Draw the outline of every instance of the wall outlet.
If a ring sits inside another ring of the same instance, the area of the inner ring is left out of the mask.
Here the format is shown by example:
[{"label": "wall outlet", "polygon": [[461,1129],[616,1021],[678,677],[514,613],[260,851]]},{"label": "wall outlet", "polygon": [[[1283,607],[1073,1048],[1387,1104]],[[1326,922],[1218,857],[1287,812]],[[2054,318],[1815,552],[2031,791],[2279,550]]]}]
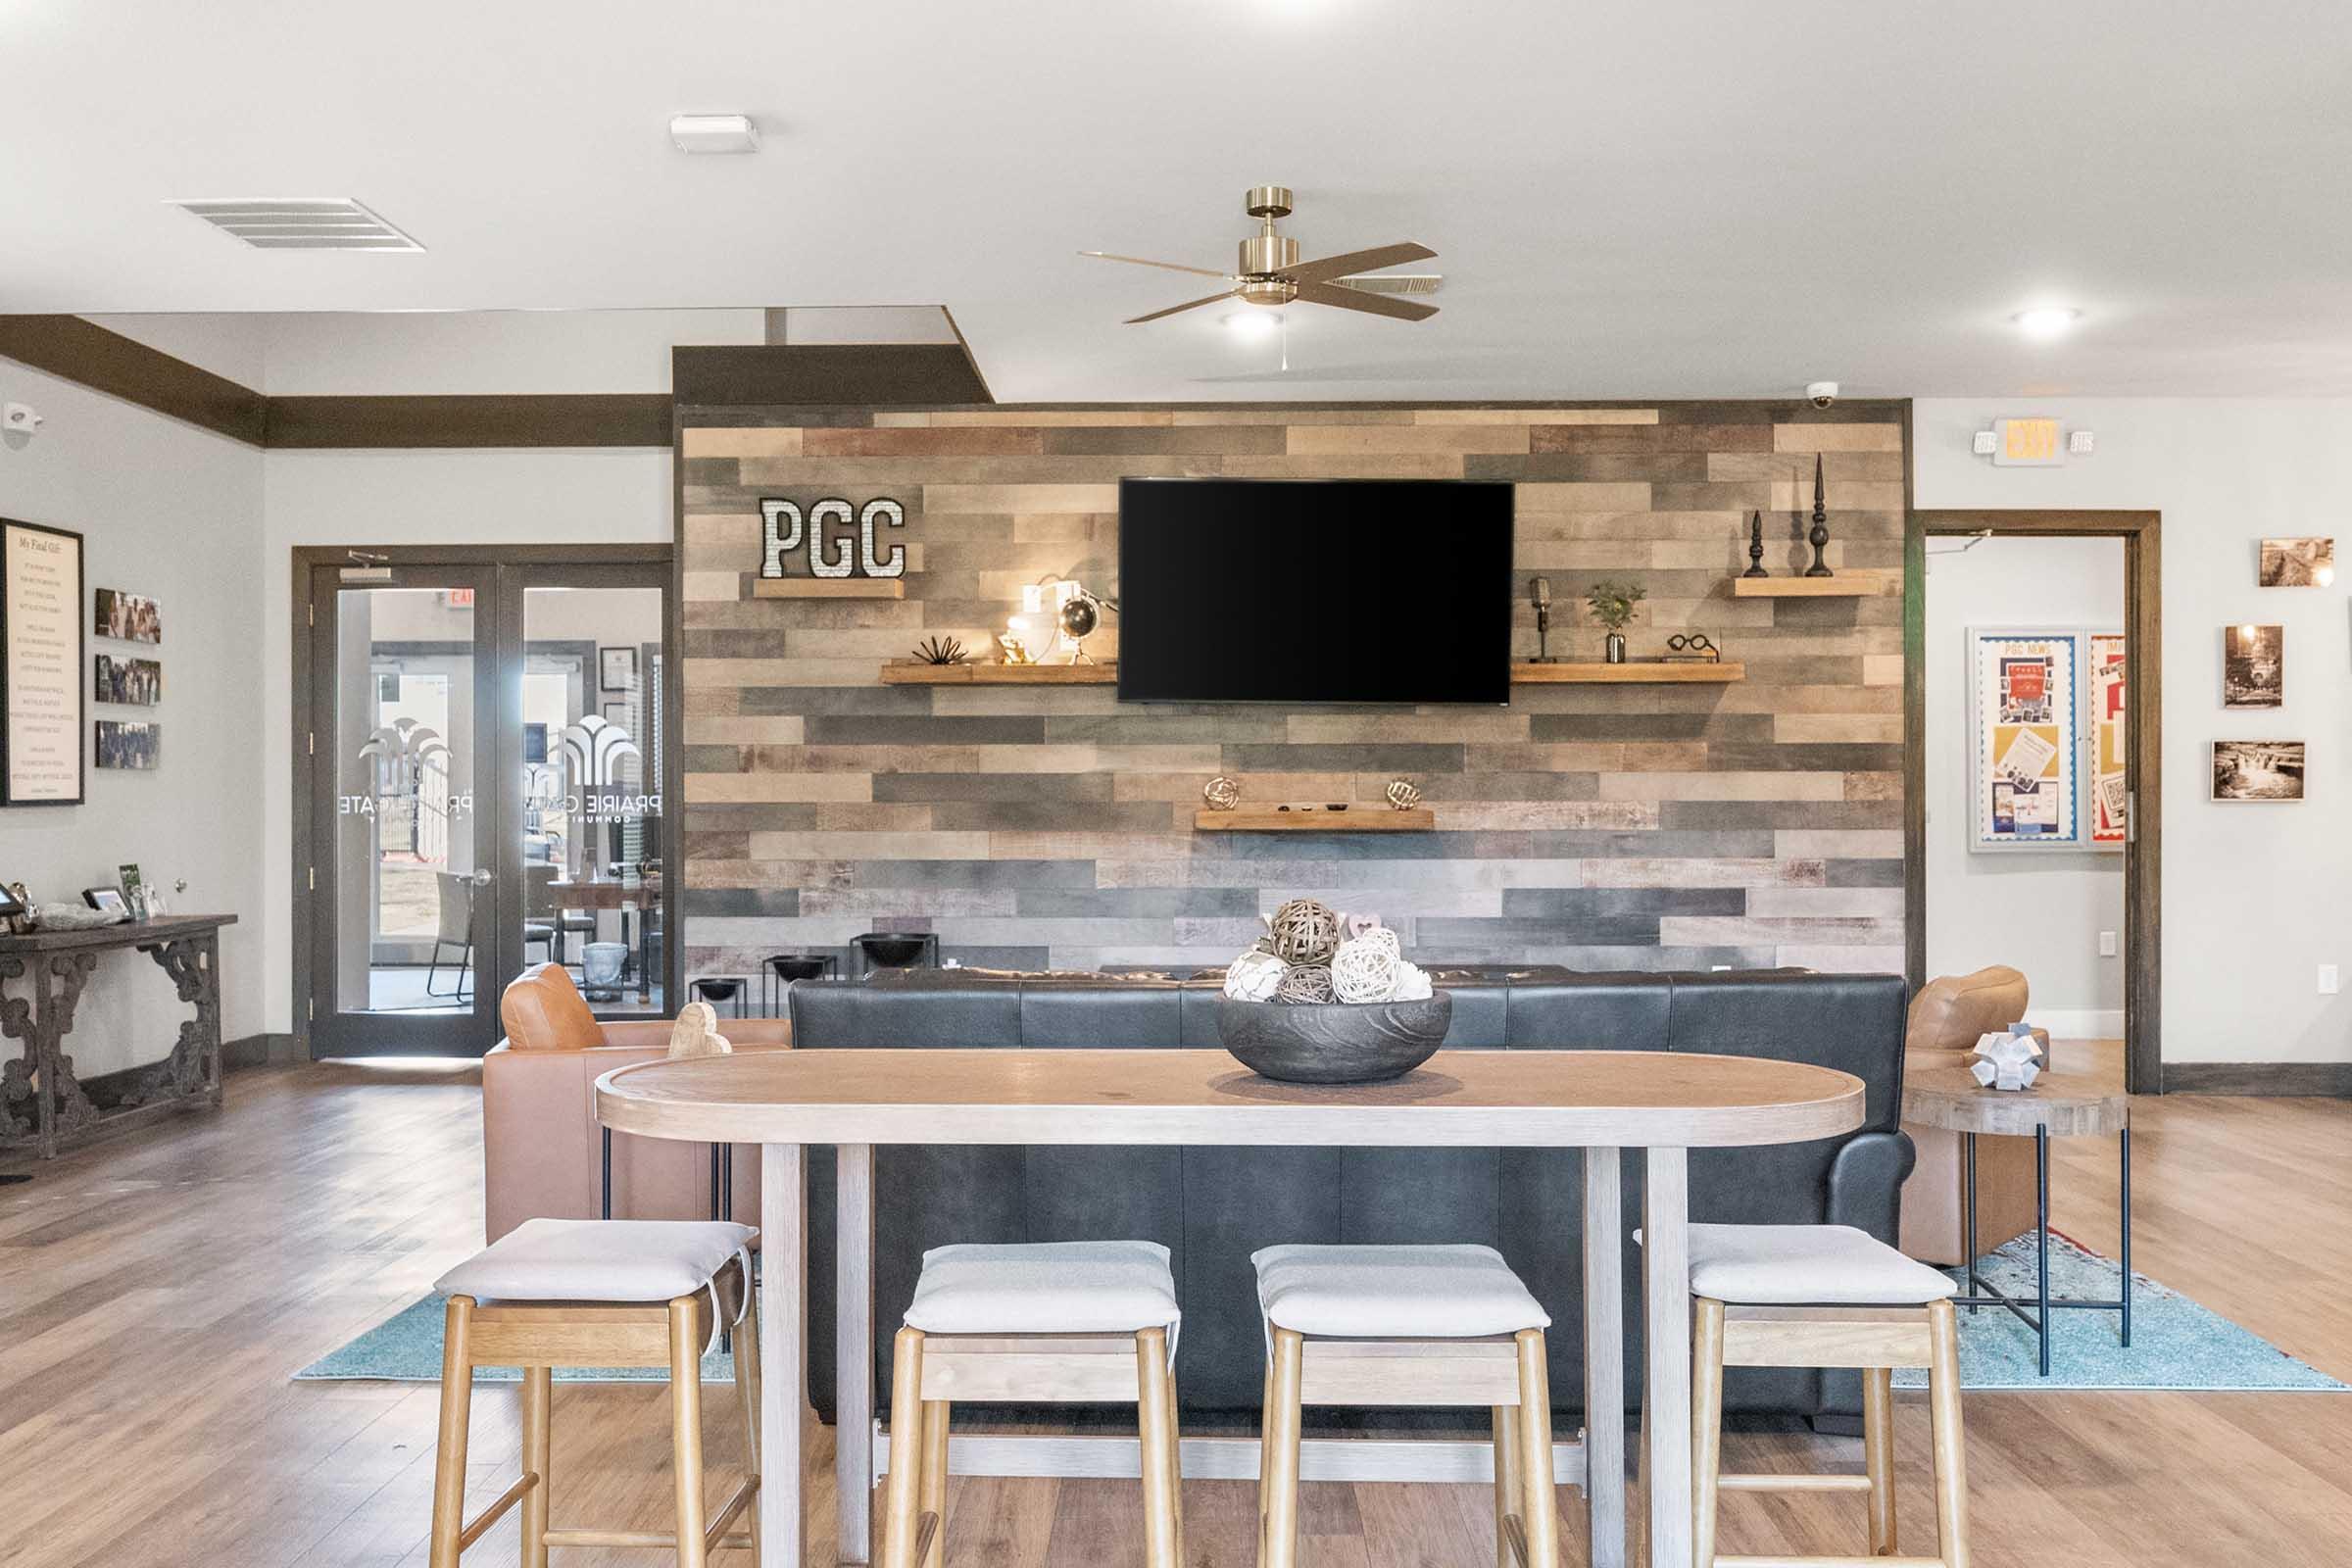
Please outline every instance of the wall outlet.
[{"label": "wall outlet", "polygon": [[2334,995],[2339,993],[2339,965],[2332,963],[2318,965],[2318,993],[2324,995]]},{"label": "wall outlet", "polygon": [[2098,935],[2098,953],[2101,957],[2116,957],[2119,953],[2118,933],[2113,931],[2100,931]]},{"label": "wall outlet", "polygon": [[2088,430],[2074,430],[2069,433],[2069,452],[2073,455],[2092,455],[2095,451],[2095,433]]}]

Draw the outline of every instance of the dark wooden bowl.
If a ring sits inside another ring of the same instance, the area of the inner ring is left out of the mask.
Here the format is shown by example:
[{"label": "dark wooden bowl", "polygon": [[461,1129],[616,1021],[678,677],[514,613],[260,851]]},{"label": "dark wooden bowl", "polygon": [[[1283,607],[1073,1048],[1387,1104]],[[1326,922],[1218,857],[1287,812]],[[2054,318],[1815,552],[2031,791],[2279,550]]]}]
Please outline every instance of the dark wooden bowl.
[{"label": "dark wooden bowl", "polygon": [[1296,1083],[1363,1084],[1397,1078],[1425,1062],[1442,1045],[1450,1022],[1451,995],[1441,990],[1428,999],[1406,1002],[1296,1004],[1221,1000],[1216,1016],[1221,1040],[1226,1050],[1254,1072],[1272,1079]]}]

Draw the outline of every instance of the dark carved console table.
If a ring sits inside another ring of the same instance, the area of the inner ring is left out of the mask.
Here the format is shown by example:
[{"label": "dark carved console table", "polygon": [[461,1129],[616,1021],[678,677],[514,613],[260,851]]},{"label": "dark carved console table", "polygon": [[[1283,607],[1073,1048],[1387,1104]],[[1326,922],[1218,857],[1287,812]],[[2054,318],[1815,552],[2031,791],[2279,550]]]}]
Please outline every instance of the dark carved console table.
[{"label": "dark carved console table", "polygon": [[[220,1025],[218,951],[219,930],[238,919],[234,914],[174,915],[93,928],[0,936],[0,982],[29,981],[24,994],[0,996],[0,1035],[22,1042],[22,1056],[0,1063],[0,1151],[36,1147],[44,1158],[55,1156],[60,1146],[152,1118],[200,1100],[216,1109],[220,1102]],[[118,1084],[103,1105],[78,1080],[64,1048],[78,1003],[102,953],[132,949],[149,955],[173,980],[179,1000],[195,1006],[169,1057],[114,1078]]]}]

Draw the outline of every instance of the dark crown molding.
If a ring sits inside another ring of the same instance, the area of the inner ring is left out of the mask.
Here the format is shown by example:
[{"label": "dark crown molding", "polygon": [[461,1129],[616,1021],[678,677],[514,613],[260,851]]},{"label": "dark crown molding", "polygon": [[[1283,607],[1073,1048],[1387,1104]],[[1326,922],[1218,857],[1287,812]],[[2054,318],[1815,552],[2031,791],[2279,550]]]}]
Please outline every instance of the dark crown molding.
[{"label": "dark crown molding", "polygon": [[963,343],[911,345],[760,345],[673,350],[673,393],[270,397],[74,316],[0,315],[0,357],[253,446],[273,449],[583,448],[671,448],[674,407],[685,404],[884,406],[990,404],[994,400]]}]

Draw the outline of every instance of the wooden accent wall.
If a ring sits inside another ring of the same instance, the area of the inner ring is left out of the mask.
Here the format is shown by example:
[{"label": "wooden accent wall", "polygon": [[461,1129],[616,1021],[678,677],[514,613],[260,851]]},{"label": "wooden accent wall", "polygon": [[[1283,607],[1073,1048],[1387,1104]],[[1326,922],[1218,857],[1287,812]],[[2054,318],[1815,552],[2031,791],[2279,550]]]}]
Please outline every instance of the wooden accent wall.
[{"label": "wooden accent wall", "polygon": [[[680,531],[684,602],[685,974],[750,973],[767,952],[838,947],[866,929],[930,929],[964,961],[1024,967],[1219,963],[1260,933],[1259,913],[1299,893],[1389,917],[1422,960],[1549,961],[1590,969],[1775,965],[1901,972],[1904,960],[1901,570],[1908,406],[1725,403],[1650,406],[1014,408],[944,411],[680,410]],[[1518,656],[1537,649],[1527,579],[1551,579],[1554,655],[1597,660],[1601,634],[1581,612],[1581,591],[1596,578],[1638,578],[1649,593],[1630,633],[1636,658],[1657,654],[1670,632],[1702,629],[1748,672],[1737,685],[1520,685],[1507,709],[1120,708],[1113,687],[886,687],[878,667],[931,634],[955,635],[985,657],[1025,582],[1054,571],[1115,594],[1117,479],[1126,475],[1507,478],[1517,484]],[[909,567],[904,601],[752,598],[762,497],[902,501]],[[1378,802],[1393,775],[1413,779],[1437,814],[1433,834],[1205,834],[1192,830],[1201,785],[1220,771],[1241,781],[1247,802]],[[1734,600],[1750,509],[1765,509],[1768,568],[1798,568],[1815,454],[1824,455],[1836,569],[1887,584],[1879,598]]]}]

